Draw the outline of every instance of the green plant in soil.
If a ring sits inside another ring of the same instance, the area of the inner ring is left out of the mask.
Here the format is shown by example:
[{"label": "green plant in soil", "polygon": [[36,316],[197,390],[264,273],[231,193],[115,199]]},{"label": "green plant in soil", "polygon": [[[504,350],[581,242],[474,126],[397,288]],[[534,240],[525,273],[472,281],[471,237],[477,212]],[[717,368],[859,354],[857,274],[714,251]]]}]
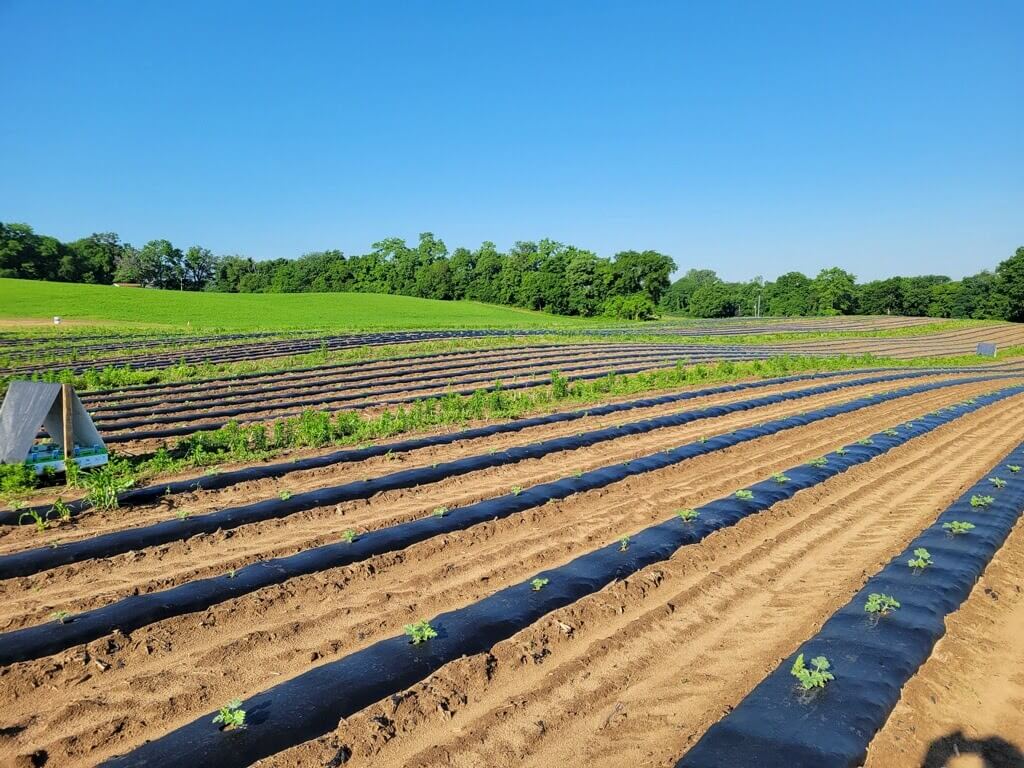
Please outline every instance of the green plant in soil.
[{"label": "green plant in soil", "polygon": [[183,508],[175,511],[175,517],[180,520],[185,520],[189,518],[191,513],[188,509]]},{"label": "green plant in soil", "polygon": [[991,505],[994,501],[994,497],[986,495],[972,495],[970,502],[970,506],[978,508],[983,508]]},{"label": "green plant in soil", "polygon": [[791,479],[783,473],[779,472],[773,474],[772,478],[776,483],[780,484],[784,484]]},{"label": "green plant in soil", "polygon": [[679,509],[676,513],[683,522],[691,522],[699,516],[699,512],[694,509],[688,508],[684,509]]},{"label": "green plant in soil", "polygon": [[512,495],[516,496],[520,495],[523,491],[522,487],[518,486],[514,486],[511,490]]},{"label": "green plant in soil", "polygon": [[846,448],[840,447],[841,448],[837,448],[834,452],[836,455],[843,456],[847,455],[848,452]]},{"label": "green plant in soil", "polygon": [[279,500],[286,501],[292,497],[291,491],[287,490],[281,490],[278,494]]},{"label": "green plant in soil", "polygon": [[80,482],[86,490],[86,500],[93,507],[103,510],[113,510],[119,507],[118,495],[135,484],[135,477],[127,461],[114,459],[105,465],[86,472],[81,473]]},{"label": "green plant in soil", "polygon": [[883,431],[883,435],[884,434],[888,436],[895,437],[899,435],[898,430],[890,428]]},{"label": "green plant in soil", "polygon": [[550,582],[548,578],[538,578],[533,579],[530,583],[531,587],[533,591],[539,591]]},{"label": "green plant in soil", "polygon": [[748,501],[753,500],[754,496],[753,492],[747,489],[743,489],[735,492],[735,497],[741,500]]},{"label": "green plant in soil", "polygon": [[67,623],[70,616],[69,612],[65,610],[59,610],[51,613],[51,618],[58,623],[63,624]]},{"label": "green plant in soil", "polygon": [[873,445],[873,440],[869,438],[864,438],[857,441],[857,444],[864,446],[868,446]]},{"label": "green plant in soil", "polygon": [[799,682],[803,690],[807,691],[817,688],[824,688],[828,682],[835,679],[833,674],[829,671],[830,663],[826,657],[820,656],[811,659],[809,669],[805,664],[802,652],[796,659],[791,669],[791,673]]},{"label": "green plant in soil", "polygon": [[818,468],[826,466],[828,463],[827,457],[817,457],[805,462],[809,466],[818,467]]},{"label": "green plant in soil", "polygon": [[1018,465],[1014,465],[1010,464],[1012,465],[1007,465],[1007,469],[1012,473],[1016,473],[1020,472],[1022,466]]},{"label": "green plant in soil", "polygon": [[35,510],[29,510],[19,515],[18,522],[20,526],[24,519],[28,518],[34,525],[38,533],[44,533],[48,526],[48,522]]},{"label": "green plant in soil", "polygon": [[900,604],[893,596],[882,593],[870,593],[865,604],[865,611],[879,616],[884,616],[896,609],[900,608]]},{"label": "green plant in soil", "polygon": [[356,540],[357,536],[356,531],[352,529],[348,529],[342,533],[342,538],[344,542],[351,544]]},{"label": "green plant in soil", "polygon": [[943,524],[943,528],[949,531],[951,535],[961,535],[966,533],[975,528],[975,525],[969,522],[957,521],[952,521]]},{"label": "green plant in soil", "polygon": [[227,578],[232,579],[234,579],[236,575],[236,569],[231,569],[226,573]]},{"label": "green plant in soil", "polygon": [[433,510],[433,516],[439,517],[443,517],[449,510],[446,506],[439,506]]},{"label": "green plant in soil", "polygon": [[912,553],[916,556],[908,560],[908,564],[915,572],[919,573],[929,566],[933,564],[932,557],[926,548],[916,548]]},{"label": "green plant in soil", "polygon": [[991,477],[987,479],[992,485],[998,489],[1002,489],[1007,485],[1007,481],[998,477]]},{"label": "green plant in soil", "polygon": [[59,497],[58,497],[51,508],[47,513],[47,519],[52,515],[62,522],[69,522],[71,519],[71,508]]},{"label": "green plant in soil", "polygon": [[630,543],[630,536],[622,536],[619,541],[619,551],[624,552],[628,550]]},{"label": "green plant in soil", "polygon": [[227,730],[240,729],[245,727],[246,710],[241,709],[242,701],[239,699],[233,699],[224,706],[220,708],[218,713],[214,718],[212,722],[221,726],[221,730]]},{"label": "green plant in soil", "polygon": [[405,625],[404,630],[405,634],[410,637],[411,644],[418,645],[423,643],[437,636],[437,633],[426,620],[421,620],[413,624]]}]

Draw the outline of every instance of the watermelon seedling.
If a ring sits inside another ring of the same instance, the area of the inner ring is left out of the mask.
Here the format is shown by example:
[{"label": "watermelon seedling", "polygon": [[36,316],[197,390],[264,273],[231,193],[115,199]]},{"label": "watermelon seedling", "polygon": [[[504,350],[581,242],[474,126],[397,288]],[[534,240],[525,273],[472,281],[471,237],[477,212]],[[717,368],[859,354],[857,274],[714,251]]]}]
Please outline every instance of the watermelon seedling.
[{"label": "watermelon seedling", "polygon": [[531,587],[533,591],[539,591],[550,582],[548,578],[538,578],[533,579],[530,583]]},{"label": "watermelon seedling", "polygon": [[218,713],[214,718],[212,722],[221,726],[221,730],[227,730],[240,729],[245,727],[246,710],[241,709],[242,701],[239,699],[233,699],[224,706],[220,708]]},{"label": "watermelon seedling", "polygon": [[865,604],[865,611],[880,616],[884,616],[896,609],[900,608],[900,604],[893,596],[882,593],[870,593]]},{"label": "watermelon seedling", "polygon": [[824,688],[828,682],[836,679],[830,671],[830,663],[826,657],[820,656],[811,659],[811,668],[807,667],[804,661],[804,656],[801,652],[796,659],[791,670],[791,675],[797,678],[803,690],[807,691],[817,688]]},{"label": "watermelon seedling", "polygon": [[693,509],[687,508],[678,510],[676,513],[683,522],[691,522],[699,516],[699,512]]},{"label": "watermelon seedling", "polygon": [[965,534],[976,527],[973,523],[958,521],[952,521],[943,524],[943,528],[949,530],[951,535],[960,535]]},{"label": "watermelon seedling", "polygon": [[405,634],[410,637],[411,644],[418,645],[423,643],[437,636],[437,633],[426,620],[421,620],[412,624],[405,625],[404,630]]},{"label": "watermelon seedling", "polygon": [[926,548],[916,548],[912,553],[916,556],[908,560],[908,564],[917,574],[933,563],[932,557]]}]

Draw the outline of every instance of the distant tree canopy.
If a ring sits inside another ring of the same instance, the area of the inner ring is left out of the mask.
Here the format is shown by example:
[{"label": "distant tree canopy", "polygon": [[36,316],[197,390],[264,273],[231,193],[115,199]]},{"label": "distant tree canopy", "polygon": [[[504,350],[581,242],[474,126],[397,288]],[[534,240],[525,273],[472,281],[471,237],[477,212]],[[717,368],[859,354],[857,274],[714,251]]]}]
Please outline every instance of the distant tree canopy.
[{"label": "distant tree canopy", "polygon": [[237,255],[218,256],[197,244],[183,251],[164,239],[152,240],[138,249],[121,241],[115,233],[99,233],[68,243],[35,232],[26,224],[0,222],[0,277],[102,284],[129,282],[168,289],[228,292],[376,292],[447,300],[466,299],[570,315],[649,319],[661,312],[696,317],[725,317],[756,314],[779,316],[859,314],[884,314],[1024,321],[1024,246],[995,269],[954,281],[945,276],[895,277],[858,284],[854,275],[838,267],[824,268],[814,278],[792,271],[770,281],[725,282],[712,269],[690,269],[673,283],[669,278],[677,267],[672,258],[653,250],[623,251],[608,259],[587,250],[549,240],[516,242],[506,253],[487,240],[474,250],[461,247],[449,252],[444,242],[430,233],[423,233],[414,247],[399,237],[381,240],[365,255],[347,256],[337,249],[310,253],[295,259],[256,260]]}]

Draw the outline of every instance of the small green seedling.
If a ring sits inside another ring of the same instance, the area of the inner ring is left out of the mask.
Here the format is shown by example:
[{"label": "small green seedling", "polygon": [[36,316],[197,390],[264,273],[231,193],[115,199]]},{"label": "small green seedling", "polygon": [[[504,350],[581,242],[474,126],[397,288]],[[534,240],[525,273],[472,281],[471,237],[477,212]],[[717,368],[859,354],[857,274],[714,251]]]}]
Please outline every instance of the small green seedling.
[{"label": "small green seedling", "polygon": [[239,699],[233,699],[227,704],[219,709],[218,713],[215,717],[212,722],[221,726],[221,730],[225,730],[240,729],[245,727],[246,710],[241,709],[242,701]]},{"label": "small green seedling", "polygon": [[582,470],[578,470],[573,473],[574,478],[581,478],[583,474]]},{"label": "small green seedling", "polygon": [[19,526],[25,518],[30,518],[38,533],[44,533],[48,526],[48,521],[41,517],[36,510],[30,510],[21,514],[18,519]]},{"label": "small green seedling", "polygon": [[805,463],[809,466],[818,467],[822,467],[827,466],[828,462],[827,458],[822,456],[814,458]]},{"label": "small green seedling", "polygon": [[867,446],[873,445],[873,440],[869,438],[864,438],[857,441],[858,445]]},{"label": "small green seedling", "polygon": [[450,510],[445,506],[439,506],[433,510],[433,515],[437,517],[443,517]]},{"label": "small green seedling", "polygon": [[988,479],[991,484],[998,489],[1002,489],[1007,485],[1007,481],[998,477],[990,477]]},{"label": "small green seedling", "polygon": [[511,490],[512,494],[516,496],[520,495],[523,491],[522,487],[518,486],[514,486]]},{"label": "small green seedling", "polygon": [[188,509],[181,509],[175,512],[175,516],[180,520],[184,520],[190,517],[190,513]]},{"label": "small green seedling", "polygon": [[841,456],[845,456],[848,452],[846,448],[842,447],[840,447],[834,451],[835,454]]},{"label": "small green seedling", "polygon": [[531,587],[533,591],[539,591],[550,582],[548,578],[534,578],[530,583]]},{"label": "small green seedling", "polygon": [[880,616],[884,616],[896,609],[900,608],[900,603],[890,595],[882,593],[873,593],[869,595],[865,605],[865,611]]},{"label": "small green seedling", "polygon": [[754,496],[753,492],[747,489],[735,491],[735,497],[741,500],[748,501],[753,500]]},{"label": "small green seedling", "polygon": [[779,472],[773,474],[772,478],[776,483],[780,484],[784,484],[791,479],[783,473]]},{"label": "small green seedling", "polygon": [[883,435],[884,434],[888,436],[895,437],[899,435],[898,430],[890,428],[883,431]]},{"label": "small green seedling", "polygon": [[830,663],[826,657],[820,656],[813,658],[810,663],[813,669],[809,669],[805,664],[802,652],[797,658],[791,670],[791,674],[799,681],[803,690],[807,691],[817,688],[824,688],[828,682],[835,679],[833,674],[829,671]]},{"label": "small green seedling", "polygon": [[624,552],[628,550],[630,543],[630,536],[623,536],[619,541],[619,551]]},{"label": "small green seedling", "polygon": [[347,529],[347,530],[343,532],[342,537],[343,541],[350,544],[356,540],[357,536],[355,530],[351,529]]},{"label": "small green seedling", "polygon": [[281,490],[278,495],[280,500],[286,501],[292,497],[291,491],[287,490]]},{"label": "small green seedling", "polygon": [[234,579],[236,575],[236,569],[231,569],[226,573],[227,578],[232,579]]},{"label": "small green seedling", "polygon": [[51,613],[51,618],[57,622],[61,624],[65,624],[70,617],[70,613],[65,610],[58,610]]},{"label": "small green seedling", "polygon": [[688,508],[677,510],[678,517],[684,522],[691,522],[699,516],[699,512],[693,509]]},{"label": "small green seedling", "polygon": [[437,632],[430,625],[426,620],[422,620],[413,624],[405,625],[404,630],[406,635],[410,637],[411,644],[418,645],[423,643],[437,636]]},{"label": "small green seedling", "polygon": [[951,535],[961,535],[966,533],[975,528],[974,524],[968,522],[956,521],[952,521],[943,524],[943,528],[949,530]]},{"label": "small green seedling", "polygon": [[916,556],[908,561],[908,565],[916,572],[921,572],[927,567],[933,564],[932,557],[926,548],[916,548],[912,553]]},{"label": "small green seedling", "polygon": [[1021,466],[1019,465],[1007,465],[1007,469],[1012,473],[1017,473],[1021,471]]},{"label": "small green seedling", "polygon": [[991,505],[994,501],[994,497],[986,495],[972,495],[970,502],[970,506],[978,508],[983,508]]},{"label": "small green seedling", "polygon": [[47,519],[52,515],[63,522],[68,522],[71,518],[71,509],[62,499],[58,497],[47,514]]}]

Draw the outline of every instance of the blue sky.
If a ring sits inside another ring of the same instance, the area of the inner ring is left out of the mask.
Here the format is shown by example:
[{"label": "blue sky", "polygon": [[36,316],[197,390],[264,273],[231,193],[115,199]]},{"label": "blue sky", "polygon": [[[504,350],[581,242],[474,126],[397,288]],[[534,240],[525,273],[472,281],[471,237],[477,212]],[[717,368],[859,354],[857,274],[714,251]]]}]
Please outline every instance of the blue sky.
[{"label": "blue sky", "polygon": [[41,232],[69,239],[94,231],[115,231],[136,246],[156,237],[264,259],[331,247],[358,254],[385,236],[434,231],[450,246],[551,237],[608,255],[625,248],[653,248],[673,255],[680,267],[712,267],[729,280],[840,264],[862,278],[937,272],[958,276],[997,264],[1024,243],[1024,65],[1020,54],[1023,2],[508,2],[260,2],[255,0],[50,2],[0,0],[0,66],[6,115],[0,122],[0,220],[28,222]]}]

